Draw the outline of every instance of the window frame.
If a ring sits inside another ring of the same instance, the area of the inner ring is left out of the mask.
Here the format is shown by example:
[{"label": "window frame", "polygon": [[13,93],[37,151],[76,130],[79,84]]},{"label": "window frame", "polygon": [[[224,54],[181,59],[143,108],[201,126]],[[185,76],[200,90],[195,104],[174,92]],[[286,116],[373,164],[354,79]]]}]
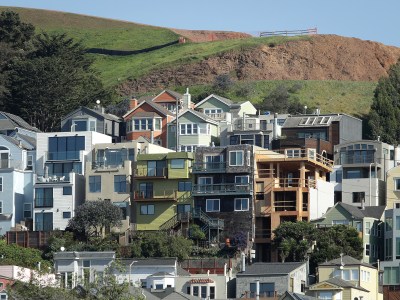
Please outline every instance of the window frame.
[{"label": "window frame", "polygon": [[192,191],[192,181],[179,181],[178,184],[178,192]]},{"label": "window frame", "polygon": [[[114,192],[117,193],[127,193],[127,180],[126,175],[114,175]],[[118,180],[117,182],[117,179],[121,179],[122,177],[122,180]]]},{"label": "window frame", "polygon": [[[249,211],[249,198],[234,198],[234,211]],[[243,200],[245,201],[247,208],[243,209],[243,202],[244,204]],[[237,209],[237,202],[240,201],[240,209]]]},{"label": "window frame", "polygon": [[[229,166],[244,166],[244,150],[232,150],[230,151],[229,152]],[[240,152],[241,154],[241,164],[238,164],[238,158],[237,156]],[[232,162],[233,159],[232,154],[236,155],[235,156],[235,162]]]},{"label": "window frame", "polygon": [[[72,195],[72,186],[64,186],[63,189],[63,195]],[[69,193],[68,191],[69,189],[70,191]],[[67,190],[67,193],[66,191]]]},{"label": "window frame", "polygon": [[[101,175],[92,175],[90,176],[89,177],[89,192],[92,193],[101,193],[102,188]],[[98,183],[96,179],[100,179]],[[94,182],[91,182],[91,181],[93,178]]]},{"label": "window frame", "polygon": [[[26,218],[31,219],[32,217],[32,203],[23,203],[23,215],[24,219]],[[28,212],[29,211],[29,215],[30,215],[28,218],[25,213],[26,212]],[[26,209],[26,205],[30,206],[29,207],[29,210],[28,210]]]},{"label": "window frame", "polygon": [[[71,211],[63,211],[63,219],[71,219],[72,218],[72,214]],[[68,214],[69,214],[69,217],[65,215]]]},{"label": "window frame", "polygon": [[3,176],[0,176],[0,192],[3,192]]},{"label": "window frame", "polygon": [[[206,212],[220,212],[221,207],[220,206],[220,199],[206,199]],[[208,203],[212,201],[214,203],[218,203],[218,209],[215,209],[215,205],[213,203],[213,207],[212,210],[209,210],[209,208]]]},{"label": "window frame", "polygon": [[[185,159],[181,158],[176,158],[178,159],[171,159],[170,162],[170,168],[173,169],[184,169],[185,167]],[[173,161],[174,163],[178,163],[179,161],[179,165],[173,165]]]},{"label": "window frame", "polygon": [[[153,204],[141,204],[140,207],[140,214],[143,215],[154,215],[155,213],[155,205]],[[151,208],[152,206],[152,212],[153,213],[149,212],[149,208]],[[143,209],[145,208],[146,210],[144,211]]]}]

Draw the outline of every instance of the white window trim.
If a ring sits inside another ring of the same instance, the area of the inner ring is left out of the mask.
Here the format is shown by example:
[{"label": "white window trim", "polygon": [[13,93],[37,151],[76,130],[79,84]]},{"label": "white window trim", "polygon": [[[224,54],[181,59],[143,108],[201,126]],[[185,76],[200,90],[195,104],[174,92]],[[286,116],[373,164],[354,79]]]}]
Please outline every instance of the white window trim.
[{"label": "white window trim", "polygon": [[90,122],[93,122],[94,120],[94,130],[92,131],[96,131],[97,125],[97,120],[94,118],[83,118],[81,119],[72,119],[71,132],[76,132],[75,127],[76,129],[76,122],[82,121],[86,121],[86,131],[91,131],[90,128]]},{"label": "white window trim", "polygon": [[[233,151],[229,151],[229,166],[244,166],[244,150],[231,150]],[[231,159],[231,153],[233,152],[237,153],[241,152],[242,154],[242,164],[232,164]]]},{"label": "white window trim", "polygon": [[[149,131],[153,129],[153,131],[161,131],[162,127],[162,118],[157,118],[139,117],[134,117],[133,115],[133,117],[128,120],[128,121],[130,124],[131,125],[127,126],[127,132],[140,132]],[[149,129],[147,122],[147,121],[146,122],[146,129],[140,129],[142,128],[142,124],[141,122],[142,120],[149,120],[151,119],[152,121],[152,129]],[[155,119],[161,119],[161,125],[160,129],[155,130]],[[134,120],[139,120],[139,128],[137,131],[135,128]]]},{"label": "white window trim", "polygon": [[[206,199],[206,212],[220,212],[220,199]],[[218,203],[219,209],[217,210],[208,210],[208,204],[207,206],[208,201],[218,201]]]},{"label": "white window trim", "polygon": [[[234,211],[249,211],[249,198],[234,198]],[[240,210],[237,210],[236,207],[236,203],[237,199],[238,201],[239,199],[242,204],[242,200],[247,200],[247,209],[243,209],[242,206]]]},{"label": "white window trim", "polygon": [[[186,135],[190,136],[191,135],[199,135],[199,125],[196,123],[179,123],[179,135],[183,135],[182,136]],[[186,126],[185,127],[185,133],[182,133],[182,129],[181,131],[182,125]],[[191,129],[191,133],[189,134],[187,133],[189,125],[190,125]],[[193,130],[195,124],[196,126],[196,133],[193,133]]]}]

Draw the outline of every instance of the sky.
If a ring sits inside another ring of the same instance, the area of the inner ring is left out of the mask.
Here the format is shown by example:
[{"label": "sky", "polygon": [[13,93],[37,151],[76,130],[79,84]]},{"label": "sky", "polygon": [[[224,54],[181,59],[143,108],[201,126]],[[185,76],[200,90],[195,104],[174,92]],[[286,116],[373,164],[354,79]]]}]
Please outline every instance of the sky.
[{"label": "sky", "polygon": [[197,0],[107,0],[95,0],[0,0],[0,6],[14,6],[46,9],[69,12],[134,22],[164,27],[184,29],[221,30],[245,32],[255,35],[262,31],[295,30],[302,29],[317,28],[319,34],[335,34],[343,36],[375,41],[400,47],[400,20],[398,13],[400,6],[400,0],[329,0]]}]

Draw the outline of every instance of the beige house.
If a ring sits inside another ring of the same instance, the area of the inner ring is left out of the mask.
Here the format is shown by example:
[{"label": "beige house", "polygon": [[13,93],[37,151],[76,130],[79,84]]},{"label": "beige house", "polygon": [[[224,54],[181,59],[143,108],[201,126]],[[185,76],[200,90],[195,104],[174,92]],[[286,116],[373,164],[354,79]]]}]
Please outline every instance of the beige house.
[{"label": "beige house", "polygon": [[309,294],[319,299],[345,300],[349,299],[370,300],[382,300],[384,295],[380,292],[379,279],[379,270],[373,266],[362,262],[350,256],[342,256],[342,257],[320,264],[318,268],[319,282],[309,287]]},{"label": "beige house", "polygon": [[395,207],[395,202],[398,206],[400,202],[400,166],[398,166],[391,169],[387,172],[386,185],[386,206],[387,208],[391,208]]}]

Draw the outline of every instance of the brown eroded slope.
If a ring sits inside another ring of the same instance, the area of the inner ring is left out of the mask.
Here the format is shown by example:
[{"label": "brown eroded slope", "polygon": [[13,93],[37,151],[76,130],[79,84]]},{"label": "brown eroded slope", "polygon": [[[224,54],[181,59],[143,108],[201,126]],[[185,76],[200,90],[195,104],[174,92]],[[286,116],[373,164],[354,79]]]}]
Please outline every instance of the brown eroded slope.
[{"label": "brown eroded slope", "polygon": [[221,40],[233,39],[248,38],[252,36],[249,34],[239,32],[219,31],[197,30],[172,29],[169,29],[176,33],[184,37],[189,39],[190,41],[198,43],[199,42],[207,42]]},{"label": "brown eroded slope", "polygon": [[375,42],[332,35],[317,35],[305,40],[291,41],[281,45],[273,46],[264,45],[259,47],[240,51],[231,51],[207,58],[200,62],[162,69],[160,69],[140,78],[128,81],[120,86],[120,92],[127,95],[137,92],[142,92],[169,87],[211,83],[217,74],[230,74],[233,79],[238,80],[332,80],[355,81],[377,81],[381,76],[386,76],[390,66],[396,62],[400,56],[400,48],[385,45]]}]

